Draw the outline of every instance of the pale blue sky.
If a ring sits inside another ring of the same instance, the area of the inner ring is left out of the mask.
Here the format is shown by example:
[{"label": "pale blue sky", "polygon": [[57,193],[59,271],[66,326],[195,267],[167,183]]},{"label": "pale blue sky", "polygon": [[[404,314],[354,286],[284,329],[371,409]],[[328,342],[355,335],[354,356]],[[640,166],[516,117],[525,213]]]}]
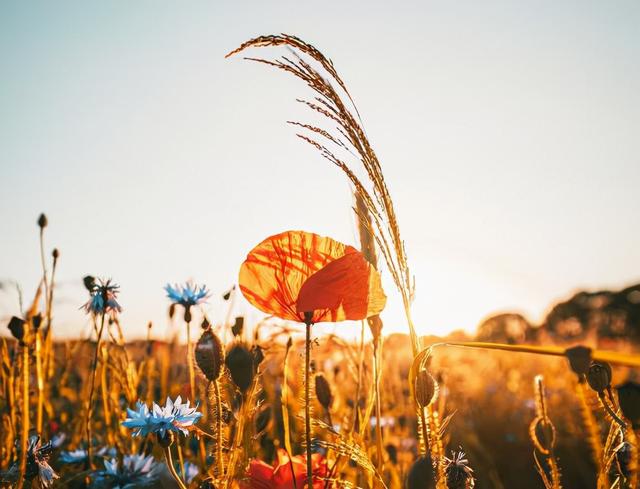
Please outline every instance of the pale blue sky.
[{"label": "pale blue sky", "polygon": [[[224,54],[255,35],[286,32],[305,38],[331,57],[357,102],[391,189],[417,285],[415,316],[421,332],[441,332],[453,328],[473,329],[483,316],[501,309],[517,309],[539,321],[549,304],[577,288],[621,287],[640,279],[640,33],[639,1],[368,2],[159,2],[1,2],[0,17],[0,279],[17,279],[29,295],[38,283],[39,267],[36,218],[42,210],[50,217],[47,245],[61,248],[57,313],[60,334],[77,334],[86,322],[78,308],[86,298],[80,279],[85,273],[113,277],[122,287],[123,319],[130,337],[142,334],[149,318],[164,332],[166,304],[162,284],[191,278],[209,285],[216,298],[208,307],[216,320],[225,314],[218,297],[233,282],[247,250],[266,236],[297,227],[355,243],[349,186],[341,174],[295,138],[284,120],[307,117],[293,100],[308,93],[303,85],[273,70],[236,59],[224,60]],[[390,301],[384,316],[388,331],[404,329],[396,292],[387,284]],[[15,312],[15,295],[0,292],[0,319]]]}]

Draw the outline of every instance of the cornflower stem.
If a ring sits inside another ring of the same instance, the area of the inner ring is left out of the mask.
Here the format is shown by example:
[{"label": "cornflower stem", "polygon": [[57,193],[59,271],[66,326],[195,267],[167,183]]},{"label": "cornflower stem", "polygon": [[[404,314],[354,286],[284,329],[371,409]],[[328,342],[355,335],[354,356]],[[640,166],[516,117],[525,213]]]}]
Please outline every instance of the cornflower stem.
[{"label": "cornflower stem", "polygon": [[187,357],[189,374],[190,386],[191,398],[192,402],[196,402],[195,374],[194,363],[194,358],[193,347],[190,338],[190,321],[186,321],[187,337]]},{"label": "cornflower stem", "polygon": [[20,477],[18,483],[18,489],[22,489],[26,473],[28,443],[29,427],[29,350],[27,345],[23,343],[22,348],[23,357],[22,360],[22,369],[23,377],[22,381],[23,385],[22,401],[23,401],[21,421],[22,421],[21,444],[20,469]]},{"label": "cornflower stem", "polygon": [[184,465],[184,459],[182,451],[182,447],[178,439],[177,448],[178,456],[178,460],[180,468],[183,478],[187,479],[186,478],[186,473]]},{"label": "cornflower stem", "polygon": [[167,447],[163,447],[167,467],[170,473],[178,485],[180,489],[188,489],[177,473],[174,466],[170,446],[165,446]]},{"label": "cornflower stem", "polygon": [[217,378],[213,383],[214,390],[216,401],[216,428],[215,432],[216,438],[215,442],[216,446],[216,461],[218,469],[218,477],[224,477],[224,466],[222,446],[223,441],[222,428],[222,402],[219,384]]},{"label": "cornflower stem", "polygon": [[307,477],[307,487],[312,489],[313,485],[312,458],[311,447],[311,427],[310,404],[310,376],[311,330],[311,322],[306,320],[305,362],[305,431],[306,453]]},{"label": "cornflower stem", "polygon": [[88,402],[86,422],[85,430],[87,439],[87,463],[91,469],[95,468],[93,464],[92,435],[91,419],[93,414],[93,400],[95,392],[95,385],[97,374],[97,366],[101,348],[101,343],[105,320],[105,315],[104,311],[101,315],[101,320],[100,327],[97,334],[97,342],[93,358],[91,382]]}]

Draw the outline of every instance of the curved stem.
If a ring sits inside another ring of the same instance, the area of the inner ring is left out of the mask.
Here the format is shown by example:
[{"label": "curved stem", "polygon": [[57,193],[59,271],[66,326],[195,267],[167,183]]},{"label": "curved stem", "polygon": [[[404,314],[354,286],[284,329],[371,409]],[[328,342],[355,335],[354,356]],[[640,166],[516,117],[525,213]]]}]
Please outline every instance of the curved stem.
[{"label": "curved stem", "polygon": [[305,431],[306,453],[307,477],[307,487],[312,489],[313,485],[312,459],[311,446],[311,440],[310,391],[310,361],[311,339],[311,323],[306,321],[305,363],[305,375],[304,379],[305,383]]},{"label": "curved stem", "polygon": [[92,373],[88,403],[86,422],[85,430],[87,439],[87,462],[90,468],[94,469],[92,457],[92,437],[91,420],[93,412],[93,402],[97,372],[97,367],[101,345],[102,334],[103,332],[105,320],[105,313],[102,313],[100,327],[98,331],[97,342],[94,354],[92,369]]},{"label": "curved stem", "polygon": [[22,347],[23,357],[22,371],[23,375],[22,383],[23,391],[22,395],[23,401],[21,421],[22,422],[21,443],[20,470],[20,477],[18,483],[18,489],[22,489],[26,475],[29,427],[29,352],[28,347],[25,343]]},{"label": "curved stem", "polygon": [[178,485],[180,489],[187,489],[186,485],[182,481],[177,473],[173,464],[170,446],[168,446],[163,448],[165,456],[166,462],[167,467],[170,473]]}]

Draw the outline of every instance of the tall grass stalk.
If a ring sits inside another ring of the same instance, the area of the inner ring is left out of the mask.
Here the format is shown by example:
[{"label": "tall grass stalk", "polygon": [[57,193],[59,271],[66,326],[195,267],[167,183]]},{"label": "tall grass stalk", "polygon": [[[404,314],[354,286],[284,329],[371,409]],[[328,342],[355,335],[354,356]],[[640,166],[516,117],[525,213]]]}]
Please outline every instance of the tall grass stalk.
[{"label": "tall grass stalk", "polygon": [[101,315],[100,324],[97,334],[97,342],[91,367],[91,381],[87,409],[85,430],[87,441],[87,463],[90,468],[95,468],[93,463],[92,432],[93,403],[97,373],[97,367],[101,351],[102,339],[105,321],[105,315],[104,311]]}]

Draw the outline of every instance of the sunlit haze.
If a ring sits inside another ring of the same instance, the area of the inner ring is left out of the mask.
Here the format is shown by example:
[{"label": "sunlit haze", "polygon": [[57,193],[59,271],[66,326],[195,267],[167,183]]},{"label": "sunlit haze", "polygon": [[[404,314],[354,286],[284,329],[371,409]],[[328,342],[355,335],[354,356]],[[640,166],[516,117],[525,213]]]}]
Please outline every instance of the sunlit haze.
[{"label": "sunlit haze", "polygon": [[[88,298],[81,279],[88,274],[114,279],[121,287],[122,320],[128,339],[146,335],[146,323],[153,320],[155,336],[162,336],[167,326],[164,284],[192,279],[212,289],[208,312],[217,323],[228,313],[221,296],[237,279],[238,268],[249,250],[265,237],[287,229],[305,229],[358,246],[351,191],[345,176],[298,139],[286,121],[312,118],[294,99],[310,95],[305,85],[273,69],[224,55],[252,36],[285,32],[300,36],[329,55],[353,95],[391,191],[416,284],[413,312],[420,334],[442,334],[458,328],[473,331],[484,316],[507,309],[522,312],[535,322],[542,319],[549,305],[579,289],[619,288],[640,280],[640,90],[640,2],[602,2],[375,2],[189,2],[134,2],[1,2],[0,14],[0,281],[17,280],[29,301],[41,275],[36,219],[41,211],[47,214],[46,246],[61,251],[55,307],[57,336],[73,336],[86,329],[88,320],[79,308]],[[399,294],[382,268],[389,303],[383,315],[386,332],[406,332]],[[19,311],[14,288],[0,289],[0,324]],[[233,313],[248,315],[250,324],[262,316],[247,303],[238,302]],[[350,336],[358,330],[348,324],[328,328]]]}]

